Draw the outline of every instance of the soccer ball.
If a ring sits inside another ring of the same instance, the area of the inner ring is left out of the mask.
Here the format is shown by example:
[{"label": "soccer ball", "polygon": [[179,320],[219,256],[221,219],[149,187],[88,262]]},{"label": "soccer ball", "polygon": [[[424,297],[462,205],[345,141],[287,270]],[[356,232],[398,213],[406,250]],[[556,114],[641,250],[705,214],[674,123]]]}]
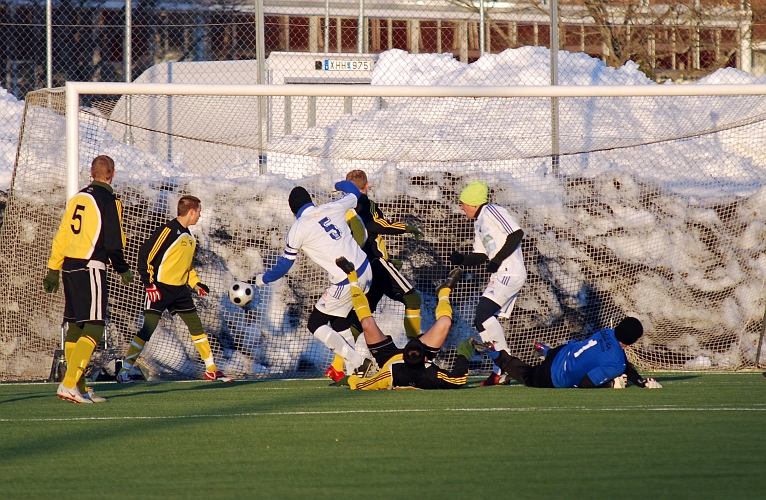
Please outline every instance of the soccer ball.
[{"label": "soccer ball", "polygon": [[247,283],[240,281],[236,281],[230,286],[228,293],[231,302],[238,306],[243,307],[251,301],[254,295],[254,292],[251,286]]}]

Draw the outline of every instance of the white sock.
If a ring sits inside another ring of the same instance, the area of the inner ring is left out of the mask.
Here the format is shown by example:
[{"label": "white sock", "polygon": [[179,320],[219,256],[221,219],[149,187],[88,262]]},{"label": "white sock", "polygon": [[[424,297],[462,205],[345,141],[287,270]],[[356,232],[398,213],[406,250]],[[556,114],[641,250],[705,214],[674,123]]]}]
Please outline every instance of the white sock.
[{"label": "white sock", "polygon": [[[509,353],[507,342],[502,327],[496,317],[492,316],[486,320],[482,325],[485,330],[479,333],[483,341],[487,341],[492,342],[497,351],[503,350]],[[503,372],[497,365],[493,365],[493,373],[499,375]]]},{"label": "white sock", "polygon": [[[347,369],[351,372],[363,364],[363,357],[356,352],[352,344],[347,341],[344,336],[334,330],[328,325],[322,325],[314,332],[314,336],[321,341],[330,349],[342,357],[346,364]],[[348,331],[350,336],[350,329]],[[353,342],[353,336],[351,338]]]}]

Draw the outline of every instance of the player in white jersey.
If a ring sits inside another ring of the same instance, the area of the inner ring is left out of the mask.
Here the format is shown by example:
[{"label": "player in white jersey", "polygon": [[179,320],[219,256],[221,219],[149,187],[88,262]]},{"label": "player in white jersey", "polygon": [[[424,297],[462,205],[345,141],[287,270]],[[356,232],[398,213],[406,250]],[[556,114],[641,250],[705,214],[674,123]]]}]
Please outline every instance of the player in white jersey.
[{"label": "player in white jersey", "polygon": [[[279,279],[287,273],[301,249],[313,261],[328,272],[331,283],[317,303],[308,320],[307,327],[312,334],[345,360],[347,370],[354,371],[367,364],[364,359],[354,348],[355,343],[350,328],[353,322],[357,322],[353,309],[347,275],[336,265],[335,260],[344,255],[359,271],[359,282],[364,291],[368,291],[372,278],[372,272],[365,254],[354,239],[346,221],[346,211],[355,208],[360,192],[351,181],[341,181],[335,184],[335,189],[347,193],[340,199],[315,207],[309,194],[304,187],[294,187],[289,196],[289,205],[296,218],[285,237],[286,243],[283,255],[272,269],[256,276],[256,285],[261,286]],[[336,382],[346,375],[342,372],[326,374]]]},{"label": "player in white jersey", "polygon": [[[483,181],[473,181],[460,194],[461,208],[469,219],[475,219],[474,225],[475,233],[473,253],[465,254],[456,251],[449,257],[452,265],[477,266],[487,262],[487,269],[491,274],[489,282],[477,306],[474,324],[483,341],[492,343],[497,351],[503,350],[509,352],[504,332],[497,318],[509,316],[527,276],[520,244],[524,234],[517,222],[504,207],[488,203],[488,187]],[[503,382],[503,375],[496,365],[493,372],[481,386],[495,385]]]}]

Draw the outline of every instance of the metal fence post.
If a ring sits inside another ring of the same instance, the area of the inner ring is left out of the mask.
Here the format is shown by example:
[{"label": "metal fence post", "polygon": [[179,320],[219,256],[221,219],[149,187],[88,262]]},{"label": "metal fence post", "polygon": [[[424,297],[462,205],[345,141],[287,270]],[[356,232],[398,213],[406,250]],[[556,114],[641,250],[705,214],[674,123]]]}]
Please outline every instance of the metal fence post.
[{"label": "metal fence post", "polygon": [[[550,24],[550,77],[552,86],[558,85],[558,11],[557,0],[552,0],[551,5]],[[552,96],[551,101],[551,170],[554,175],[558,174],[559,170],[559,119],[558,98]]]},{"label": "metal fence post", "polygon": [[[132,83],[132,0],[126,0],[125,5],[124,51],[123,59],[125,82]],[[132,119],[132,96],[128,96],[126,100],[126,128],[124,138],[124,142],[129,145],[133,145],[133,137],[131,125]]]},{"label": "metal fence post", "polygon": [[52,88],[52,21],[52,0],[46,0],[46,88]]},{"label": "metal fence post", "polygon": [[364,0],[359,0],[358,25],[357,53],[365,53],[365,32],[366,32],[364,24]]},{"label": "metal fence post", "polygon": [[[256,41],[257,75],[257,84],[262,85],[265,83],[265,43],[263,11],[263,0],[255,0]],[[258,134],[259,154],[258,161],[260,174],[264,174],[267,168],[264,156],[263,143],[264,111],[264,97],[258,96]]]}]

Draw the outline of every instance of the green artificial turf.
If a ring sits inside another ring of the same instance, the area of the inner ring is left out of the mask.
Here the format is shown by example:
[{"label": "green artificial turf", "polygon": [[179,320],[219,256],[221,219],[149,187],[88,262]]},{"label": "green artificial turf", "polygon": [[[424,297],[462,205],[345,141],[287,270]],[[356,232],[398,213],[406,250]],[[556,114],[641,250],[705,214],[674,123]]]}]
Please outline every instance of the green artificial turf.
[{"label": "green artificial turf", "polygon": [[458,391],[398,391],[358,392],[332,387],[319,380],[217,383],[139,383],[132,385],[96,384],[97,393],[110,398],[107,404],[77,405],[56,399],[54,384],[0,385],[0,498],[331,498],[335,499],[378,498],[604,498],[697,498],[766,498],[766,382],[760,373],[714,374],[666,373],[657,375],[664,389],[586,390],[541,390],[514,385],[479,389],[477,380]]}]

